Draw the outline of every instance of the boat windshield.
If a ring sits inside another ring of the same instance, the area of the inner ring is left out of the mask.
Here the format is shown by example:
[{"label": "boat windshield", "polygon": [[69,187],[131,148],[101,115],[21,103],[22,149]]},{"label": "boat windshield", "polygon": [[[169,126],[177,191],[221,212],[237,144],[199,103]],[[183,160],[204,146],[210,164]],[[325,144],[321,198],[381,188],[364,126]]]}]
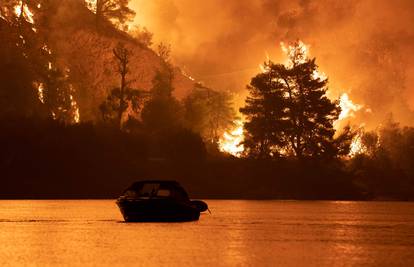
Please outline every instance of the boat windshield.
[{"label": "boat windshield", "polygon": [[160,184],[156,183],[145,183],[147,184],[143,184],[143,185],[139,191],[138,190],[138,195],[144,197],[152,197],[156,196],[160,186]]},{"label": "boat windshield", "polygon": [[182,201],[188,200],[188,196],[184,190],[180,186],[176,186],[172,184],[166,183],[143,183],[136,187],[128,189],[124,194],[126,197],[141,198],[173,198]]}]

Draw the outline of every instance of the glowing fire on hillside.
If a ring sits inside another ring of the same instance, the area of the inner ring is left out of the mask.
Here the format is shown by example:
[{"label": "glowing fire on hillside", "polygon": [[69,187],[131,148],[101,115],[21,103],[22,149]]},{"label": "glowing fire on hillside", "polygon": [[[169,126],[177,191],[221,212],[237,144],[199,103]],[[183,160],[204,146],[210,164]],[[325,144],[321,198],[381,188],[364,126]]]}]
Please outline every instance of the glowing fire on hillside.
[{"label": "glowing fire on hillside", "polygon": [[97,0],[85,0],[86,7],[90,10],[95,13],[96,12]]},{"label": "glowing fire on hillside", "polygon": [[14,8],[14,12],[17,17],[22,17],[28,22],[31,24],[34,24],[34,15],[27,5],[25,4],[21,1],[19,1],[19,2]]},{"label": "glowing fire on hillside", "polygon": [[241,157],[244,150],[244,147],[242,143],[244,140],[244,136],[243,132],[244,130],[243,125],[243,121],[239,119],[239,120],[234,121],[234,126],[230,131],[226,131],[223,135],[219,141],[219,147],[220,151],[230,154],[236,157]]},{"label": "glowing fire on hillside", "polygon": [[362,139],[363,133],[363,129],[361,128],[357,133],[352,141],[350,148],[349,156],[352,157],[354,157],[358,155],[366,153],[367,148],[366,147],[363,143]]},{"label": "glowing fire on hillside", "polygon": [[[235,127],[223,134],[219,142],[219,147],[220,151],[230,154],[236,157],[242,157],[244,150],[242,143],[244,140],[244,120],[237,120],[235,123]],[[339,99],[339,104],[341,111],[337,121],[334,122],[334,128],[339,131],[340,122],[348,120],[353,117],[355,117],[356,112],[363,108],[363,105],[356,104],[352,101],[347,93],[343,93]],[[286,54],[288,58],[295,58],[297,63],[301,64],[307,60],[309,52],[309,46],[301,41],[298,41],[299,49],[298,51],[294,46],[290,45],[286,46],[283,42],[280,43],[282,51]],[[349,156],[353,157],[364,152],[364,147],[362,143],[362,134],[361,130],[354,138],[351,143]],[[324,80],[328,78],[322,71],[315,71],[312,78]],[[260,64],[259,67],[263,74],[269,71],[268,66]],[[292,66],[293,62],[289,60],[287,60],[284,65]],[[266,61],[270,61],[268,57]]]},{"label": "glowing fire on hillside", "polygon": [[[27,22],[33,25],[32,29],[36,34],[37,30],[35,27],[35,13],[30,9],[28,5],[22,1],[19,1],[13,9],[14,14],[18,19],[23,18]],[[71,93],[69,95],[70,102],[71,108],[73,111],[72,123],[80,123],[80,114],[78,105],[73,95],[74,90],[70,84],[71,89]],[[45,84],[42,82],[35,82],[34,85],[37,91],[39,101],[43,104],[47,103],[46,102],[45,95]],[[47,53],[47,54],[52,55],[52,51],[47,44],[44,44],[41,49]],[[49,60],[48,65],[48,70],[52,70],[54,68],[53,64]],[[22,40],[23,44],[27,42],[26,41],[23,36],[19,36]],[[56,114],[52,111],[52,117],[56,119]],[[42,7],[40,3],[36,7],[38,10]],[[67,73],[71,71],[68,70]]]}]

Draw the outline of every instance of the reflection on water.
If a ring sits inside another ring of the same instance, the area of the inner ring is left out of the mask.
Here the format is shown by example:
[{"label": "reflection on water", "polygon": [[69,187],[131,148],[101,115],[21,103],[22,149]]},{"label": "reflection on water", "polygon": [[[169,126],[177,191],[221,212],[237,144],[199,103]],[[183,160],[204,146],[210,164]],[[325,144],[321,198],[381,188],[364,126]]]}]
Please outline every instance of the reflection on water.
[{"label": "reflection on water", "polygon": [[387,202],[315,202],[293,201],[226,201],[214,200],[208,201],[212,214],[203,214],[198,222],[178,223],[146,223],[128,224],[124,222],[113,200],[88,200],[84,201],[0,201],[0,266],[32,265],[43,266],[59,265],[82,266],[88,265],[107,266],[119,265],[155,266],[165,265],[172,266],[281,266],[414,266],[414,203]]}]

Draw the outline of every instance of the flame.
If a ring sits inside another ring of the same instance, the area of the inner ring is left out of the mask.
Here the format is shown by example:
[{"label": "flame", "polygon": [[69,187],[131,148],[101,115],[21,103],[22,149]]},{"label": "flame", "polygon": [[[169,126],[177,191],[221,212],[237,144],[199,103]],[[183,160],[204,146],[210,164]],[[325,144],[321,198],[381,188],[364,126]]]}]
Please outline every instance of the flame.
[{"label": "flame", "polygon": [[224,132],[223,136],[220,139],[218,143],[219,143],[219,150],[226,153],[230,154],[236,157],[241,157],[244,150],[244,147],[242,143],[244,141],[244,137],[243,130],[244,132],[243,121],[241,120],[237,120],[235,121],[234,122],[234,127],[232,130]]},{"label": "flame", "polygon": [[[23,16],[24,19],[31,24],[34,24],[33,14],[27,5],[25,4],[21,1],[19,1],[19,2],[14,8],[14,13],[15,13],[17,17],[19,17]],[[23,15],[22,13],[23,11]]]},{"label": "flame", "polygon": [[[339,105],[341,109],[341,113],[339,115],[338,120],[334,122],[334,129],[339,130],[342,121],[348,120],[351,118],[355,117],[355,113],[363,108],[363,105],[356,104],[352,101],[347,93],[343,93],[340,97],[339,101]],[[368,149],[364,145],[362,141],[363,132],[363,128],[364,124],[361,124],[357,133],[353,139],[350,146],[350,150],[348,156],[352,158],[358,155],[366,153]]]},{"label": "flame", "polygon": [[351,117],[355,117],[355,112],[359,111],[363,106],[358,104],[352,103],[354,102],[350,99],[348,94],[347,93],[343,93],[340,98],[340,103],[339,103],[341,110],[338,120],[343,120]]},{"label": "flame", "polygon": [[285,63],[286,66],[292,67],[294,63],[298,64],[302,64],[305,63],[308,58],[309,50],[309,46],[300,40],[296,42],[297,46],[297,48],[295,45],[291,45],[285,46],[287,45],[283,42],[280,43],[281,48],[283,52],[287,55],[287,59]]},{"label": "flame", "polygon": [[264,64],[260,64],[259,67],[259,68],[262,73],[266,73],[270,71],[270,69],[267,63],[270,63],[271,61],[270,57],[268,53],[269,52],[265,52],[266,60]]},{"label": "flame", "polygon": [[76,125],[77,124],[80,122],[80,113],[79,108],[76,101],[73,96],[74,95],[70,94],[71,105],[71,109],[72,108],[74,112],[73,117],[73,121]]},{"label": "flame", "polygon": [[[235,126],[231,131],[225,132],[219,141],[219,147],[220,151],[225,152],[237,157],[241,157],[244,151],[242,143],[244,139],[243,130],[244,132],[244,124],[242,120],[235,120]],[[282,51],[286,54],[287,58],[285,65],[292,68],[294,64],[302,64],[306,62],[309,56],[309,48],[310,46],[299,40],[297,42],[298,48],[294,45],[290,45],[286,46],[282,41],[280,44]],[[352,101],[347,93],[343,93],[340,97],[339,102],[339,106],[342,108],[338,118],[334,123],[334,128],[339,131],[340,122],[351,118],[355,117],[355,113],[363,108],[363,105],[357,104]],[[366,153],[367,149],[363,144],[362,140],[363,132],[363,123],[359,128],[358,134],[353,138],[350,148],[349,157],[353,157],[360,154]],[[315,79],[326,80],[327,76],[325,73],[318,70],[315,70],[311,77]],[[260,64],[259,67],[262,73],[266,73],[270,71],[270,67],[267,64],[270,60],[267,54],[267,60],[264,64]],[[368,107],[365,112],[373,112]]]},{"label": "flame", "polygon": [[42,103],[44,104],[45,103],[44,94],[44,85],[43,83],[39,83],[37,87],[38,95],[38,97],[41,102]]},{"label": "flame", "polygon": [[183,75],[192,81],[195,81],[195,78],[194,78],[182,69],[181,70],[181,74]]},{"label": "flame", "polygon": [[348,155],[348,156],[352,158],[358,155],[364,154],[367,152],[367,148],[366,147],[363,143],[362,140],[363,132],[363,128],[361,127],[357,134],[352,141],[351,145],[350,146],[350,151]]},{"label": "flame", "polygon": [[98,0],[85,0],[85,3],[87,8],[94,13],[96,13],[97,1]]}]

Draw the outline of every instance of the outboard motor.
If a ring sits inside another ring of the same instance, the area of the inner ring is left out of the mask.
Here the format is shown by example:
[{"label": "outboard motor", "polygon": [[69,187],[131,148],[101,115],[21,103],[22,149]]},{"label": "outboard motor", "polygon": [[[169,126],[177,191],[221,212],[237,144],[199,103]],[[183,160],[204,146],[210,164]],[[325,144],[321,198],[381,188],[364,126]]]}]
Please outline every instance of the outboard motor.
[{"label": "outboard motor", "polygon": [[208,210],[208,205],[204,202],[200,200],[191,200],[191,206],[192,206],[198,210],[199,212],[203,212]]}]

